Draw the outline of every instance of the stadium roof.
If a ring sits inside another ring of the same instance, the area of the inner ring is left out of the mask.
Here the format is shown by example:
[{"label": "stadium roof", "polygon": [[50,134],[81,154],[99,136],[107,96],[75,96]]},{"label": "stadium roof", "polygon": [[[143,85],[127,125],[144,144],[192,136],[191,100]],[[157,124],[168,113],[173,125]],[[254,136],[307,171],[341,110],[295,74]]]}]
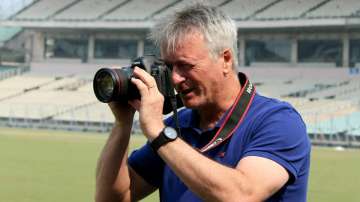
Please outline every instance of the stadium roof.
[{"label": "stadium roof", "polygon": [[21,31],[21,28],[15,27],[0,27],[0,44],[9,40]]},{"label": "stadium roof", "polygon": [[[0,21],[0,25],[28,27],[31,28],[57,28],[102,29],[146,29],[152,27],[156,20],[173,12],[195,1],[189,0],[64,0],[60,1],[56,0],[37,0],[32,3],[17,13],[6,20]],[[360,0],[248,0],[208,0],[207,3],[217,6],[232,17],[236,22],[238,28],[242,29],[265,28],[311,27],[328,27],[330,26],[359,27],[360,23]]]}]

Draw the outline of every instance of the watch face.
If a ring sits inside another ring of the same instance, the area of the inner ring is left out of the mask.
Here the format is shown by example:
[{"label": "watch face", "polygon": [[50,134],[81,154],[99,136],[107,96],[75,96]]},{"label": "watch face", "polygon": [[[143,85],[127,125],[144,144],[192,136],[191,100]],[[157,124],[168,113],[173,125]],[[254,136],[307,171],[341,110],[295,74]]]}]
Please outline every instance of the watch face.
[{"label": "watch face", "polygon": [[170,139],[175,139],[177,136],[177,132],[174,128],[170,127],[166,127],[164,130],[164,132],[165,136],[169,138]]}]

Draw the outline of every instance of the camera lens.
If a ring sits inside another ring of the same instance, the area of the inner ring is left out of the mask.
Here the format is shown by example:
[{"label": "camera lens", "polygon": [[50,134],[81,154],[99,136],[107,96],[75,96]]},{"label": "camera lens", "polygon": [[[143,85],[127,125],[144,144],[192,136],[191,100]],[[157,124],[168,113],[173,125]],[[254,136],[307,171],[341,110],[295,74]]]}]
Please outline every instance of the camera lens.
[{"label": "camera lens", "polygon": [[98,88],[100,96],[105,98],[109,97],[113,94],[114,88],[114,82],[110,74],[109,74],[105,72],[101,72],[101,74],[96,78],[97,80]]},{"label": "camera lens", "polygon": [[116,72],[112,71],[112,70],[107,68],[103,68],[98,71],[95,75],[93,82],[93,87],[95,94],[99,101],[104,102],[109,102],[114,100],[115,94],[117,93],[116,91],[118,84],[117,85],[118,82],[116,78]]}]

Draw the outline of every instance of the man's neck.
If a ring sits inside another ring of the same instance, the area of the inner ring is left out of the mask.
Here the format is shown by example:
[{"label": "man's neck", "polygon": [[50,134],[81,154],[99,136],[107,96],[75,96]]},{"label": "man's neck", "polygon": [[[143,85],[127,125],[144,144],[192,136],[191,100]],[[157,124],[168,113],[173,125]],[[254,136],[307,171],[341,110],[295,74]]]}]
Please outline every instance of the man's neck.
[{"label": "man's neck", "polygon": [[218,98],[216,102],[215,103],[211,103],[198,111],[200,119],[200,128],[205,129],[207,129],[215,127],[217,123],[228,109],[233,105],[241,89],[241,86],[239,81],[237,75],[235,77],[230,80],[228,84],[223,86],[232,86],[229,88],[227,87],[223,89],[222,94],[218,96]]}]

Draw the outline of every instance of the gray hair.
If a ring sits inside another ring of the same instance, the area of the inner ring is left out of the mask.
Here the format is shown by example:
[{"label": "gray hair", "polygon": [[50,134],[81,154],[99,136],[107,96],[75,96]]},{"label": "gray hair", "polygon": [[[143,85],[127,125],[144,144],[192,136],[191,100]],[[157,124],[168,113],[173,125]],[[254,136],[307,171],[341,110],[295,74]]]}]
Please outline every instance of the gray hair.
[{"label": "gray hair", "polygon": [[160,20],[152,29],[149,37],[155,44],[158,47],[163,51],[168,52],[174,52],[179,41],[193,31],[198,31],[203,35],[209,49],[210,55],[214,58],[220,54],[224,49],[229,48],[233,55],[233,67],[235,70],[237,63],[237,32],[235,24],[232,19],[217,8],[203,4],[197,3],[198,4],[191,5],[175,13]]}]

